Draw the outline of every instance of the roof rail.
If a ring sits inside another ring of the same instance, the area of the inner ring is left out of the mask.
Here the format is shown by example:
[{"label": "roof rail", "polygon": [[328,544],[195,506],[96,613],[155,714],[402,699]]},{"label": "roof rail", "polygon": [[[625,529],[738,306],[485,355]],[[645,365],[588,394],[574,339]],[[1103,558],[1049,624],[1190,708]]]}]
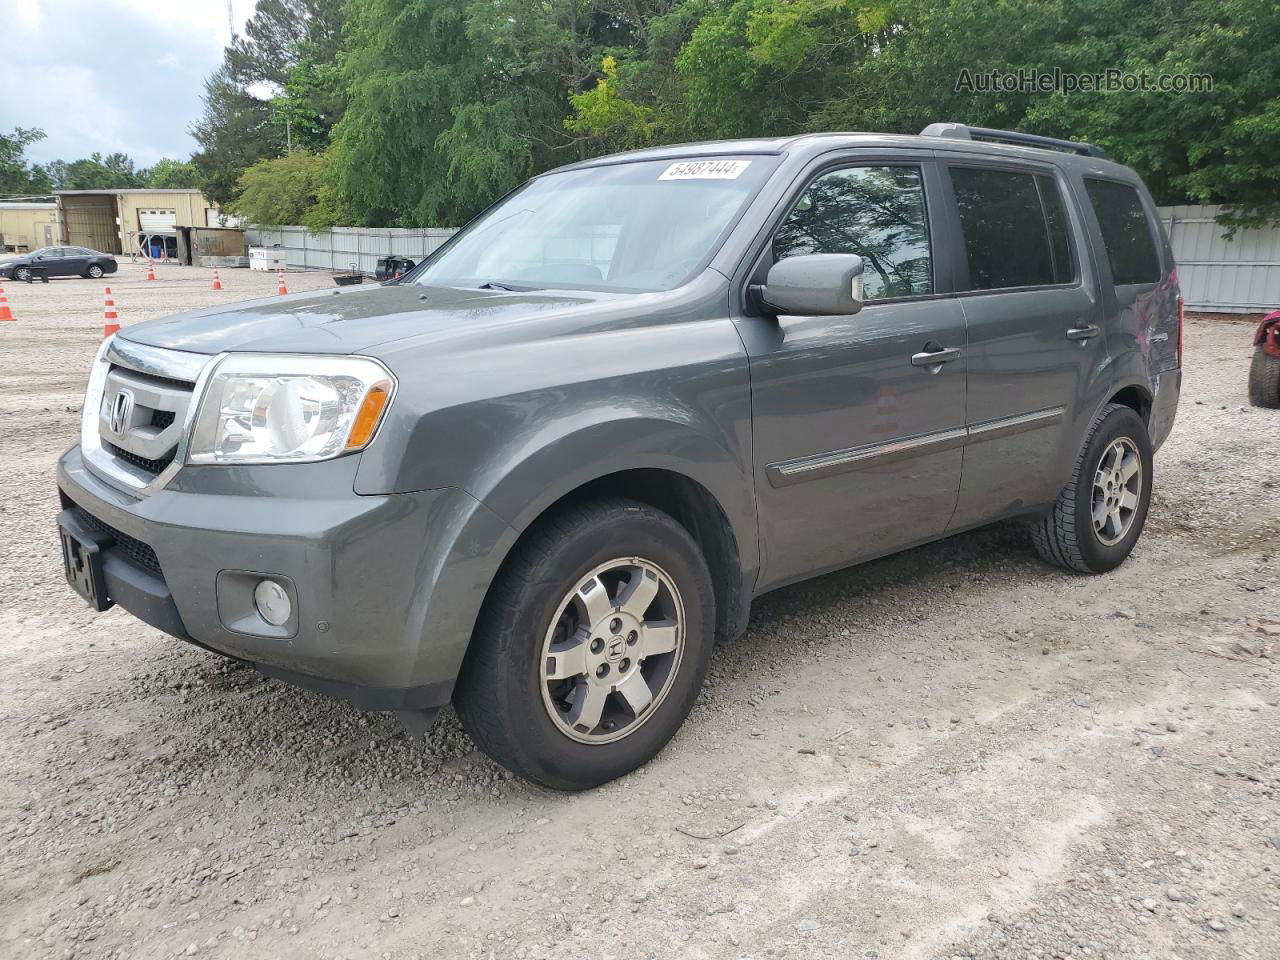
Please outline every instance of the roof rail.
[{"label": "roof rail", "polygon": [[968,126],[963,124],[938,122],[928,125],[919,135],[968,140],[983,140],[1041,148],[1055,149],[1106,160],[1107,154],[1099,147],[1090,143],[1072,141],[1020,132]]}]

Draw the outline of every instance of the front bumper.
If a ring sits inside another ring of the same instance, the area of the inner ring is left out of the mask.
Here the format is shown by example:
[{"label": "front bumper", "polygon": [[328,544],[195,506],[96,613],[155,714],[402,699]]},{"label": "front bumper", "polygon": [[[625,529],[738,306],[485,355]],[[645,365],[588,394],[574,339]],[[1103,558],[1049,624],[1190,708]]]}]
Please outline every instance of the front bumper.
[{"label": "front bumper", "polygon": [[[104,481],[87,466],[77,445],[61,456],[56,474],[65,517],[106,529],[115,541],[102,552],[109,599],[156,628],[254,666],[263,673],[377,710],[430,710],[447,702],[489,581],[514,532],[493,513],[460,489],[442,489],[384,496],[358,496],[352,491],[358,456],[317,464],[183,468],[166,488],[139,499]],[[266,636],[227,613],[227,574],[260,573],[289,579],[295,589],[296,615],[290,636]]]}]

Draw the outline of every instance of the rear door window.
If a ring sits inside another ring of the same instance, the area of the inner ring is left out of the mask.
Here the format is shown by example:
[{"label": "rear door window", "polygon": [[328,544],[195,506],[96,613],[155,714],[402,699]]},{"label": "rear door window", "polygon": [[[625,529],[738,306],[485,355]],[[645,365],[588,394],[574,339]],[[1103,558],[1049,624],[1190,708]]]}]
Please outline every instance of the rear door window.
[{"label": "rear door window", "polygon": [[1052,177],[1028,172],[970,167],[951,167],[950,173],[958,210],[968,268],[970,290],[987,290],[1054,285],[1072,282],[1075,274],[1067,217],[1058,186]]},{"label": "rear door window", "polygon": [[1160,280],[1160,261],[1151,227],[1140,196],[1135,188],[1130,185],[1108,180],[1085,178],[1085,186],[1099,225],[1115,286],[1155,283]]},{"label": "rear door window", "polygon": [[930,247],[921,169],[914,166],[862,166],[838,169],[820,175],[811,182],[775,235],[773,246],[775,262],[793,256],[811,254],[855,254],[864,258],[864,296],[868,300],[927,295],[933,292]]}]

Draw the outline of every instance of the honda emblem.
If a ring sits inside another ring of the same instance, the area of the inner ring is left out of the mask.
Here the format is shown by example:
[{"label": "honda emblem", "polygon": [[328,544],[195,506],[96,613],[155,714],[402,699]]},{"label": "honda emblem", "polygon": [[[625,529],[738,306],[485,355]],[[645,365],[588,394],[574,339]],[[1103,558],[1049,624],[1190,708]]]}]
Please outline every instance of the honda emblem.
[{"label": "honda emblem", "polygon": [[116,395],[112,403],[108,423],[111,431],[117,435],[123,434],[130,421],[130,417],[134,404],[134,395],[127,389],[121,389]]}]

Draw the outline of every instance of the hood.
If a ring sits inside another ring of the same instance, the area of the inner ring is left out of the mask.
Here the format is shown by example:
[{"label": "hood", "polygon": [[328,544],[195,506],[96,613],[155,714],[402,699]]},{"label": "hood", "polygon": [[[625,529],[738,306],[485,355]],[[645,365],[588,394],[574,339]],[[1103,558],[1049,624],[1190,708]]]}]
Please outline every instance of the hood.
[{"label": "hood", "polygon": [[408,283],[383,286],[361,286],[261,299],[185,313],[125,327],[119,336],[140,344],[205,354],[225,352],[277,352],[346,354],[368,352],[376,346],[463,325],[471,328],[534,318],[614,299],[619,295],[591,292],[517,292],[428,287]]}]

